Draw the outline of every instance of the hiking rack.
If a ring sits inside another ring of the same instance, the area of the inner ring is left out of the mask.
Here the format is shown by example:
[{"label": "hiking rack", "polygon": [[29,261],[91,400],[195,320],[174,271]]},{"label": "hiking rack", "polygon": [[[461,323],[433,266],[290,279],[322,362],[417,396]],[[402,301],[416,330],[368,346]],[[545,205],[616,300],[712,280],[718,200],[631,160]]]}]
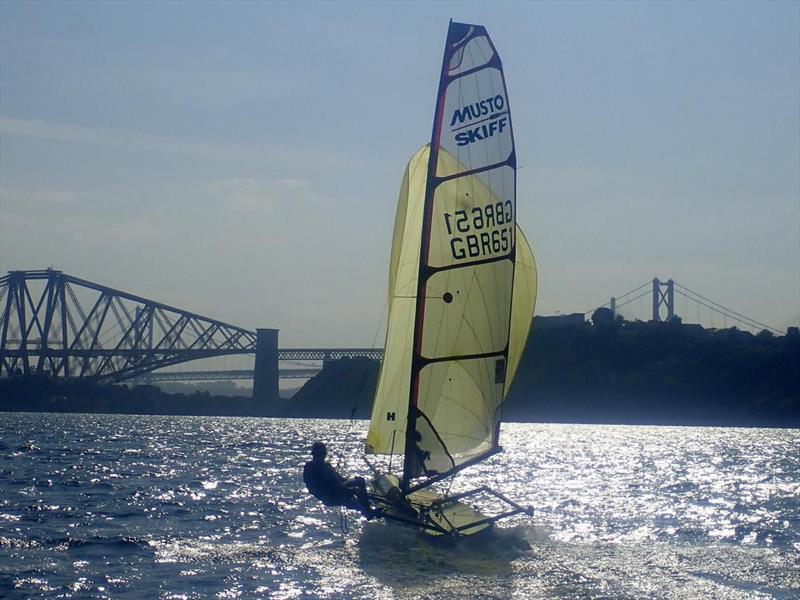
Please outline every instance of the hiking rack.
[{"label": "hiking rack", "polygon": [[[466,531],[485,525],[492,525],[496,522],[523,513],[533,517],[534,511],[532,507],[524,507],[503,494],[484,485],[471,490],[440,498],[429,504],[422,504],[404,497],[410,506],[418,512],[419,518],[413,518],[401,516],[394,514],[384,513],[383,518],[440,534],[458,537],[465,535]],[[511,508],[499,514],[494,515],[456,527],[450,521],[443,512],[438,512],[442,519],[450,525],[450,530],[446,529],[429,517],[430,512],[444,505],[477,495],[485,493],[498,499]],[[382,504],[387,504],[387,499],[381,495],[370,494],[371,498]]]}]

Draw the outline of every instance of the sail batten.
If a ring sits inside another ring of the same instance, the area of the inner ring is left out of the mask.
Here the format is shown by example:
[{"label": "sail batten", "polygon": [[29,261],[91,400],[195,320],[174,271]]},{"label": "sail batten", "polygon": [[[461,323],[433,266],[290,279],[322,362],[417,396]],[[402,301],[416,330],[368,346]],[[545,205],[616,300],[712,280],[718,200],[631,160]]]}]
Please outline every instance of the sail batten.
[{"label": "sail batten", "polygon": [[451,355],[435,358],[420,358],[421,362],[427,364],[439,362],[485,358],[500,356],[504,356],[507,352],[507,347],[502,350],[497,352],[493,352],[477,354]]},{"label": "sail batten", "polygon": [[[501,407],[530,326],[534,300],[530,298],[514,307],[515,273],[519,259],[525,262],[524,292],[535,296],[535,265],[531,273],[528,247],[516,224],[516,161],[509,105],[500,59],[484,27],[451,22],[445,48],[430,144],[416,153],[407,167],[398,204],[390,266],[390,307],[385,350],[367,441],[367,453],[403,452],[405,458],[402,484],[408,489],[410,479],[421,476],[437,479],[497,451]],[[522,252],[516,251],[520,239],[526,245]]]}]

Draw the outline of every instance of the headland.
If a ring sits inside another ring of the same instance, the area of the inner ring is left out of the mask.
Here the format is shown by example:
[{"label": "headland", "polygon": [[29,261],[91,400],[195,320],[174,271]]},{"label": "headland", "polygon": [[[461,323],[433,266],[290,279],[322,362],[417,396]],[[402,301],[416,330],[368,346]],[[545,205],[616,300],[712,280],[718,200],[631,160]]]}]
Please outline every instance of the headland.
[{"label": "headland", "polygon": [[[568,318],[537,318],[503,411],[503,421],[585,423],[800,427],[800,333],[793,327],[782,337],[763,332],[755,335],[732,328],[720,330],[675,322],[667,323],[607,321],[591,324]],[[150,414],[254,416],[316,418],[369,418],[379,367],[378,361],[362,358],[333,360],[294,395],[270,406],[249,397],[216,396],[209,393],[168,394],[153,386],[130,386],[23,376],[0,380],[0,411],[90,412]]]}]

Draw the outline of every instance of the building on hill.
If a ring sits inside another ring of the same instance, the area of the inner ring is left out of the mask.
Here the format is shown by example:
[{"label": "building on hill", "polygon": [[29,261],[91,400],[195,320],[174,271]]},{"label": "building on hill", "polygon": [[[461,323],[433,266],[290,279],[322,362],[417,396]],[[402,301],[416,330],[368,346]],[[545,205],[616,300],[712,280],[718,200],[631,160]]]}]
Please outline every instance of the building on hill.
[{"label": "building on hill", "polygon": [[556,329],[581,327],[586,324],[584,313],[574,313],[565,315],[541,316],[534,316],[533,325],[534,330],[539,329]]}]

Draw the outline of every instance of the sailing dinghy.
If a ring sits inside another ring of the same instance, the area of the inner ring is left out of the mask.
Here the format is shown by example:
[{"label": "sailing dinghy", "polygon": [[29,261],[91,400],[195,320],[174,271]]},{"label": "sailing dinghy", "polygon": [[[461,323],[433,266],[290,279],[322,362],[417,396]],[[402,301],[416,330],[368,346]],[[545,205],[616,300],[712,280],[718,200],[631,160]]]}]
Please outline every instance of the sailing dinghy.
[{"label": "sailing dinghy", "polygon": [[[537,280],[534,260],[528,243],[516,223],[516,159],[511,117],[502,66],[496,49],[483,26],[450,22],[439,85],[431,142],[411,157],[403,179],[394,229],[389,274],[389,314],[385,349],[366,442],[366,455],[390,455],[403,455],[402,474],[380,473],[373,465],[372,497],[388,519],[418,527],[431,534],[471,535],[487,529],[500,519],[532,510],[485,486],[455,495],[438,494],[430,487],[499,452],[501,408],[524,349],[533,316]],[[498,515],[485,516],[464,502],[480,494],[490,495],[503,506]]]}]

